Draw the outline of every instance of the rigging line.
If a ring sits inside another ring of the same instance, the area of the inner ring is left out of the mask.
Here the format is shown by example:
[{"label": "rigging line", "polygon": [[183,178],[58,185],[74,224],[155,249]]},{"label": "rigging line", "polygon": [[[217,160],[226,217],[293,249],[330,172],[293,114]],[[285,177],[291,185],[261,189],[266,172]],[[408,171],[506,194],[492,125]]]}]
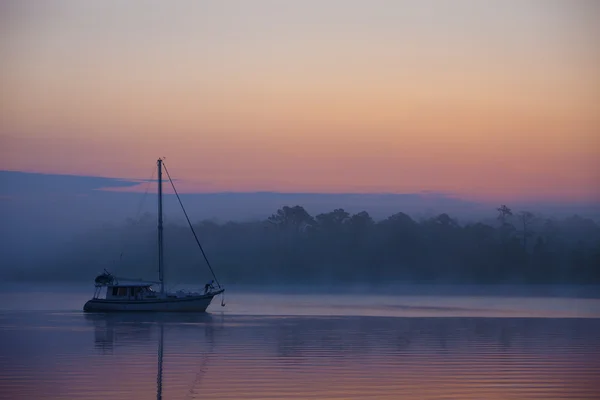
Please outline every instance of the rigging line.
[{"label": "rigging line", "polygon": [[141,210],[146,198],[150,187],[150,183],[152,183],[152,181],[156,172],[156,168],[153,166],[152,174],[150,180],[148,180],[146,184],[146,188],[142,199],[139,205],[135,220],[137,223],[141,212]]},{"label": "rigging line", "polygon": [[206,262],[210,270],[213,277],[219,288],[222,288],[213,270],[211,265],[197,236],[193,227],[186,211],[183,205],[179,195],[171,178],[167,168],[163,160],[163,166],[176,196],[183,211],[189,226],[199,247]]},{"label": "rigging line", "polygon": [[[139,217],[150,187],[150,183],[151,183],[154,177],[155,171],[156,173],[156,169],[154,165],[151,173],[151,177],[149,181],[147,181],[146,188],[143,196],[138,206],[138,209],[133,220],[134,225],[139,223]],[[123,244],[120,249],[119,265],[115,263],[115,267],[113,271],[116,271],[121,265],[124,252],[127,246],[126,244]],[[121,240],[124,233],[121,233]]]},{"label": "rigging line", "polygon": [[[205,328],[205,333],[211,332],[211,337],[208,341],[210,345],[209,350],[200,354],[204,356],[203,361],[196,374],[196,378],[193,382],[188,392],[187,398],[196,398],[196,393],[195,388],[200,385],[202,379],[206,373],[208,364],[213,355],[215,345],[212,336],[213,329],[212,325],[207,325]],[[206,331],[207,328],[210,331]]]}]

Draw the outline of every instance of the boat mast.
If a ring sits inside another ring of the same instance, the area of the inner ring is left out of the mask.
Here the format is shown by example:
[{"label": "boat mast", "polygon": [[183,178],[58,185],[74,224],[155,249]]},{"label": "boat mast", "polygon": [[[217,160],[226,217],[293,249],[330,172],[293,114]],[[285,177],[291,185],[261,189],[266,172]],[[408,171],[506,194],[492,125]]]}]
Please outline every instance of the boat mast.
[{"label": "boat mast", "polygon": [[157,162],[158,172],[158,264],[160,287],[160,294],[164,293],[163,270],[164,267],[163,262],[163,227],[162,192],[162,159],[159,158]]}]

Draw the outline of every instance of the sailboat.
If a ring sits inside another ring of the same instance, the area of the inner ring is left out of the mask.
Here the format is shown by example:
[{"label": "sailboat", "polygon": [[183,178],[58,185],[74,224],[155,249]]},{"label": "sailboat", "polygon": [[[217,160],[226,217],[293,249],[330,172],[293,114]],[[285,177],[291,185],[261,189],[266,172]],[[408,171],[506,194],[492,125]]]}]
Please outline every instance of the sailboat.
[{"label": "sailboat", "polygon": [[[93,298],[86,302],[83,308],[83,312],[139,312],[143,311],[166,312],[205,312],[215,296],[224,293],[224,289],[218,281],[194,230],[189,218],[173,182],[164,163],[163,159],[158,159],[157,163],[158,175],[158,281],[142,281],[124,278],[118,278],[106,270],[95,278],[95,289]],[[163,203],[162,175],[163,167],[167,176],[187,220],[189,226],[214,279],[210,283],[205,285],[204,293],[185,291],[169,292],[165,291],[163,245]],[[154,288],[158,284],[158,291]]]}]

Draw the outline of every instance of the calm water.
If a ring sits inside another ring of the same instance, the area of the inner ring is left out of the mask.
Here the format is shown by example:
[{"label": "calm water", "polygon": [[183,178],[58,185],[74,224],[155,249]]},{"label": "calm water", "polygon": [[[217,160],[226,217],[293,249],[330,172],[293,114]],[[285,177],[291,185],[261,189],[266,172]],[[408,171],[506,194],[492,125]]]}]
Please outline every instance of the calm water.
[{"label": "calm water", "polygon": [[4,311],[0,311],[0,399],[11,399],[250,399],[598,399],[600,391],[600,299],[565,298],[473,296],[280,295],[232,294],[223,308],[215,301],[206,315],[90,315],[77,311],[90,294],[76,292],[58,295],[46,292],[37,294],[44,302],[30,302],[31,297],[4,293],[0,298]]}]

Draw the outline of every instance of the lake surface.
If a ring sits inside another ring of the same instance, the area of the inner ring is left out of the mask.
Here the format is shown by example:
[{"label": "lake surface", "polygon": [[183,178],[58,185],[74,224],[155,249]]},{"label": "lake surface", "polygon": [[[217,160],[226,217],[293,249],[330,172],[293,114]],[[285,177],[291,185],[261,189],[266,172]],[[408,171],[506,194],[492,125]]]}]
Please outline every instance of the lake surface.
[{"label": "lake surface", "polygon": [[205,315],[84,314],[79,310],[91,293],[74,291],[57,294],[40,289],[34,296],[3,292],[0,296],[0,399],[11,399],[287,399],[598,399],[600,391],[600,300],[594,298],[515,296],[401,296],[365,294],[272,294],[231,293],[224,308],[215,300]]}]

